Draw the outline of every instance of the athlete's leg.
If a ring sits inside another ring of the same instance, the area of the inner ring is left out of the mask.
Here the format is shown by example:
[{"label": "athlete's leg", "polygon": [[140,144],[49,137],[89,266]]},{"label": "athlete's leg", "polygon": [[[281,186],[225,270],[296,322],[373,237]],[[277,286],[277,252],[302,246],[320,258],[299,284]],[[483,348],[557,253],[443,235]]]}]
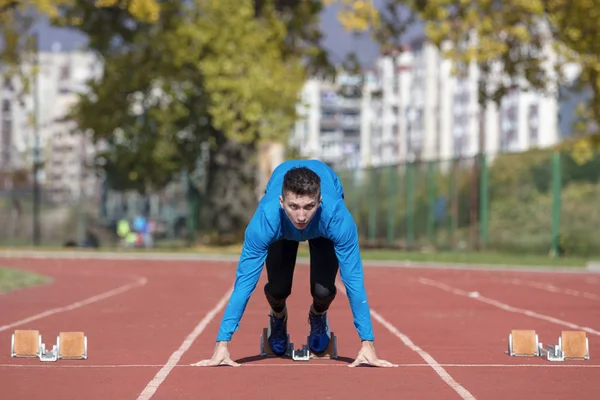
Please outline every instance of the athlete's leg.
[{"label": "athlete's leg", "polygon": [[292,285],[298,246],[298,241],[281,240],[274,243],[270,246],[266,260],[267,282],[264,288],[265,295],[270,306],[271,310],[269,317],[268,342],[273,352],[278,355],[283,355],[288,347],[287,326],[287,317],[286,300],[291,293]]},{"label": "athlete's leg", "polygon": [[339,267],[338,260],[334,250],[334,246],[331,240],[324,238],[317,238],[309,241],[310,253],[311,258],[310,265],[310,277],[311,293],[313,300],[309,313],[309,319],[311,327],[311,331],[309,335],[309,346],[312,352],[317,353],[321,353],[327,349],[330,339],[330,333],[327,315],[327,311],[335,298],[337,293],[335,284],[335,280]]},{"label": "athlete's leg", "polygon": [[312,311],[318,314],[326,313],[336,296],[336,290],[335,281],[339,267],[338,261],[332,240],[320,237],[309,241],[310,255],[310,276],[311,294],[313,298]]},{"label": "athlete's leg", "polygon": [[267,281],[264,290],[267,300],[273,311],[277,314],[284,312],[287,298],[291,294],[293,279],[298,247],[298,242],[290,240],[280,240],[273,243],[269,248],[266,260]]}]

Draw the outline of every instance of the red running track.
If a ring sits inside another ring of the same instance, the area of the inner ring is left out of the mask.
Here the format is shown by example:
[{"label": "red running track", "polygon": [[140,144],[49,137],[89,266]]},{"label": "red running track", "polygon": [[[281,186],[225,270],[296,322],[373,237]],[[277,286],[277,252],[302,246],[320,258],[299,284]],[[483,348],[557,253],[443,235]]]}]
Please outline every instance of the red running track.
[{"label": "red running track", "polygon": [[[55,278],[51,284],[0,295],[0,343],[5,343],[5,351],[0,354],[1,399],[106,399],[217,399],[230,398],[263,399],[361,399],[370,394],[387,398],[484,399],[527,398],[596,398],[600,383],[596,377],[600,369],[596,356],[600,352],[600,276],[592,274],[571,274],[384,267],[366,268],[366,283],[372,309],[378,356],[400,365],[397,369],[347,368],[360,346],[342,284],[330,313],[330,325],[338,337],[339,360],[302,362],[258,357],[260,332],[266,326],[268,309],[262,292],[264,274],[230,345],[232,357],[243,363],[241,368],[201,368],[190,365],[211,355],[227,295],[234,280],[235,262],[191,261],[14,259],[1,264],[39,272]],[[543,343],[555,343],[560,331],[574,326],[588,330],[591,360],[553,363],[537,358],[506,356],[508,332],[512,329],[536,329]],[[88,337],[89,360],[49,363],[9,357],[10,337],[14,329],[39,329],[47,345],[61,330],[83,330]],[[290,304],[289,332],[297,348],[308,334],[307,312],[310,304],[308,268],[298,265]],[[470,292],[478,292],[480,297],[469,297]]]}]

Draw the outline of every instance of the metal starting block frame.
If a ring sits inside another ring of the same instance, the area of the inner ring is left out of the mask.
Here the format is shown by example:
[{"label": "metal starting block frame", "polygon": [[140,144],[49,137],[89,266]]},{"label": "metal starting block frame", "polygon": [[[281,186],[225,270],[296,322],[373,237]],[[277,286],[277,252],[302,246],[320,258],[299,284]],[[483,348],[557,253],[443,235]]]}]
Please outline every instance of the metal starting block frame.
[{"label": "metal starting block frame", "polygon": [[[290,335],[288,333],[288,347],[284,355],[284,357],[290,358],[295,361],[308,361],[313,358],[322,359],[338,359],[337,346],[337,338],[332,331],[331,335],[331,339],[327,350],[321,355],[319,354],[311,353],[308,344],[303,344],[301,348],[295,349],[293,343],[290,339]],[[260,340],[260,355],[264,357],[277,357],[272,351],[268,343],[268,328],[264,328]],[[308,343],[308,336],[307,341]]]},{"label": "metal starting block frame", "polygon": [[589,342],[585,332],[583,331],[562,331],[560,336],[558,338],[558,345],[547,345],[545,349],[543,349],[542,354],[548,361],[557,362],[561,362],[567,360],[590,360],[589,349]]},{"label": "metal starting block frame", "polygon": [[46,349],[46,344],[42,342],[42,336],[39,331],[33,330],[26,331],[20,330],[16,330],[13,334],[11,340],[11,357],[16,358],[37,358],[42,362],[55,362],[60,359],[66,359],[73,360],[82,359],[86,360],[88,356],[87,347],[87,338],[83,332],[61,332],[56,338],[56,344],[52,344],[52,349]]},{"label": "metal starting block frame", "polygon": [[292,355],[292,359],[295,361],[309,361],[311,357],[311,354],[308,345],[304,344],[300,349],[294,349]]}]

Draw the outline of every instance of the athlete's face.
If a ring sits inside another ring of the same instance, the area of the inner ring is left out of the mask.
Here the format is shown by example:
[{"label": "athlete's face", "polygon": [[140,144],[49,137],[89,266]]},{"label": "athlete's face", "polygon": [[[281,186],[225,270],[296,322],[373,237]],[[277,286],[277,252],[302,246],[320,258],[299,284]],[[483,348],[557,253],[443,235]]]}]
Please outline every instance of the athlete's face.
[{"label": "athlete's face", "polygon": [[307,226],[314,216],[321,202],[321,196],[298,195],[291,192],[286,192],[284,196],[280,196],[280,202],[288,217],[297,229],[305,229]]}]

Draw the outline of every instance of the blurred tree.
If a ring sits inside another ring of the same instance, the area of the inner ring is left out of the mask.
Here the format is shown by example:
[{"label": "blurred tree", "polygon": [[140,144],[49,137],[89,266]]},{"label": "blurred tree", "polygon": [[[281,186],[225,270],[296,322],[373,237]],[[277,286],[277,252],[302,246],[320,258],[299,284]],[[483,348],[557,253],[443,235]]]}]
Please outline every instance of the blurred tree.
[{"label": "blurred tree", "polygon": [[379,27],[381,16],[377,7],[373,4],[372,0],[323,0],[324,5],[328,6],[335,5],[339,6],[338,11],[338,18],[343,27],[349,31],[360,32],[365,32],[371,29]]},{"label": "blurred tree", "polygon": [[[78,27],[90,37],[91,46],[102,56],[105,72],[99,80],[90,83],[90,92],[82,96],[78,107],[72,111],[80,130],[92,130],[97,141],[108,145],[101,159],[112,186],[120,189],[133,188],[142,191],[163,187],[182,169],[194,173],[203,144],[209,144],[208,160],[203,160],[206,170],[201,202],[204,210],[200,226],[210,228],[220,239],[231,233],[241,233],[257,202],[254,192],[256,146],[261,140],[276,141],[285,139],[295,119],[297,97],[306,76],[306,65],[312,65],[315,71],[327,71],[328,63],[317,48],[319,38],[302,28],[294,18],[285,18],[286,13],[292,15],[302,2],[280,5],[263,1],[258,8],[251,0],[196,0],[192,2],[169,2],[161,5],[161,17],[152,24],[139,23],[131,30],[122,10],[109,9],[99,12],[83,3],[77,10],[85,22]],[[105,23],[109,21],[123,23],[107,31]],[[316,8],[300,13],[297,18],[308,18],[307,12],[319,12]],[[286,25],[297,25],[292,38]],[[314,23],[307,20],[305,27]]]},{"label": "blurred tree", "polygon": [[564,146],[572,149],[572,155],[578,163],[585,164],[593,158],[594,152],[600,150],[600,60],[598,56],[600,52],[600,0],[577,1],[573,2],[562,0],[549,0],[544,2],[545,10],[555,42],[553,47],[563,62],[577,64],[582,70],[577,80],[576,89],[584,90],[588,89],[591,93],[590,99],[581,104],[577,111],[580,117],[573,128],[573,133],[580,136],[574,140],[565,141]]},{"label": "blurred tree", "polygon": [[[163,187],[182,171],[193,173],[198,164],[206,165],[202,202],[206,211],[201,226],[213,228],[220,235],[229,232],[240,232],[252,212],[257,199],[254,193],[256,145],[262,140],[284,140],[294,122],[297,97],[307,75],[331,76],[334,70],[322,45],[318,19],[322,6],[321,0],[223,0],[161,1],[157,0],[119,1],[56,0],[38,3],[54,25],[73,28],[87,35],[90,50],[96,53],[105,71],[89,83],[89,91],[81,95],[79,103],[69,115],[77,121],[79,131],[90,133],[103,150],[98,159],[99,166],[105,168],[111,188],[145,191]],[[14,66],[24,54],[23,48],[15,45],[12,52]],[[11,18],[30,15],[10,5]],[[198,157],[206,143],[209,149],[206,159],[199,163]]]},{"label": "blurred tree", "polygon": [[[175,32],[174,39],[195,45],[180,48],[180,52],[175,58],[175,68],[180,63],[194,65],[203,76],[205,89],[209,97],[208,108],[212,126],[210,159],[208,165],[208,178],[204,201],[205,209],[203,221],[206,226],[212,227],[221,241],[240,239],[244,228],[255,207],[257,199],[254,193],[256,170],[256,146],[261,141],[284,141],[295,120],[298,95],[304,81],[303,56],[311,56],[305,49],[294,50],[290,42],[301,38],[302,30],[290,36],[281,16],[274,3],[264,2],[257,9],[249,0],[204,0],[198,2],[199,7],[189,12],[191,19],[188,25]],[[238,234],[241,236],[226,238],[224,234]]]}]

